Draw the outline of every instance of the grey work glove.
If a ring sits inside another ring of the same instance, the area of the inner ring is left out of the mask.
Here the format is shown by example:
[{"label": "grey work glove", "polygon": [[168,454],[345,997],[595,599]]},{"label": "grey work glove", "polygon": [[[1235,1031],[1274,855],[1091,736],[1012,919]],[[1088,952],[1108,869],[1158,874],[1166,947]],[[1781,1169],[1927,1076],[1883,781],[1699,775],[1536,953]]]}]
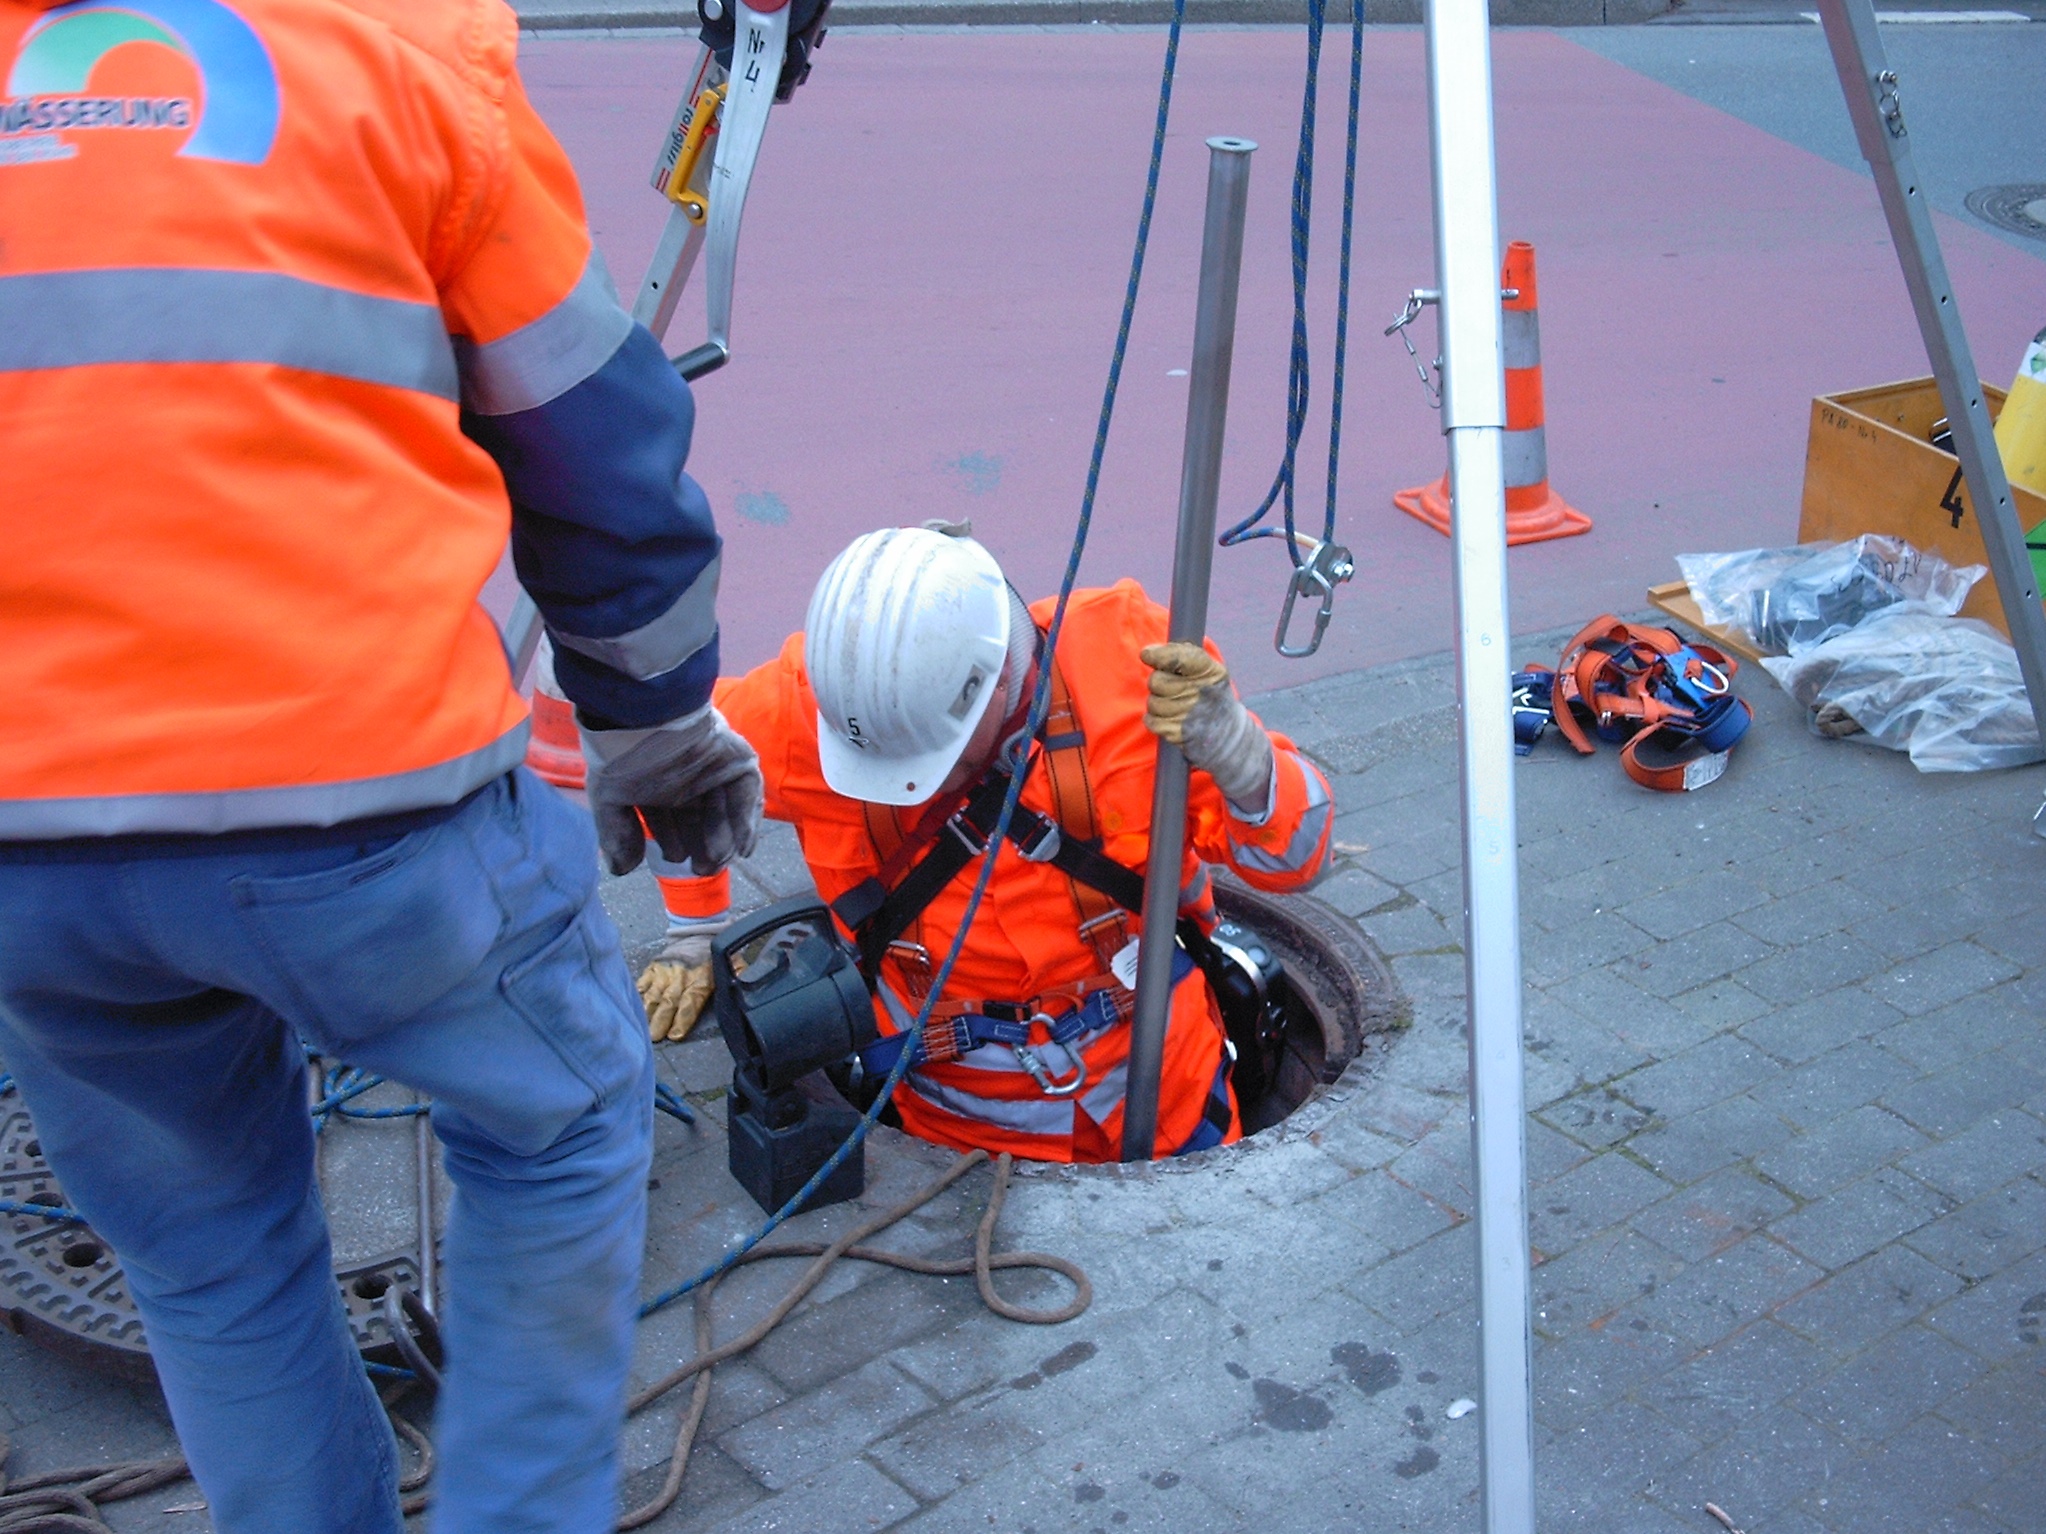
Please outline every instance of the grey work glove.
[{"label": "grey work glove", "polygon": [[586,790],[606,865],[615,876],[628,873],[644,859],[646,837],[650,834],[670,861],[691,861],[697,874],[707,874],[754,850],[765,792],[755,751],[711,705],[649,729],[579,730],[588,770]]},{"label": "grey work glove", "polygon": [[1151,670],[1145,725],[1152,733],[1180,747],[1191,767],[1207,772],[1236,811],[1250,818],[1265,814],[1270,797],[1275,755],[1269,736],[1236,697],[1225,667],[1197,643],[1175,642],[1146,646],[1139,656]]}]

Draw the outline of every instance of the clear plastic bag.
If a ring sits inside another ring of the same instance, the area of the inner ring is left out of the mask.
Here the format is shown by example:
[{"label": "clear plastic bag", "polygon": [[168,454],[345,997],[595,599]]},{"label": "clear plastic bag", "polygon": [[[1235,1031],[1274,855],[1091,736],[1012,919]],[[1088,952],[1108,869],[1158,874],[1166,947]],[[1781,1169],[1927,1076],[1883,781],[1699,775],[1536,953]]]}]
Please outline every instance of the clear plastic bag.
[{"label": "clear plastic bag", "polygon": [[1958,612],[1985,566],[1956,567],[1899,539],[1870,534],[1848,542],[1678,556],[1678,565],[1707,625],[1739,634],[1765,655],[1795,654],[1853,627],[1870,615],[1908,601],[1945,617]]},{"label": "clear plastic bag", "polygon": [[2020,766],[2046,759],[2014,649],[1998,631],[1978,621],[1953,617],[1940,606],[1908,601],[1871,613],[1853,628],[1785,657],[1764,657],[1761,663],[1797,701],[1815,713],[1815,728],[1829,736],[1845,733],[1842,715],[1862,730],[1852,737],[1906,753],[1923,772],[1964,772]]}]

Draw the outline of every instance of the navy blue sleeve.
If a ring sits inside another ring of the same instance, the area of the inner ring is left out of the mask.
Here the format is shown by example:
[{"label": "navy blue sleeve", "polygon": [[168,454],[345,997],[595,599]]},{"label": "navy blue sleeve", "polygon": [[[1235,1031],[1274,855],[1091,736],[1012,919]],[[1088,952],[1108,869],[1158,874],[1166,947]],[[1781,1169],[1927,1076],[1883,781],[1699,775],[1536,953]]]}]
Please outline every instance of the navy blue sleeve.
[{"label": "navy blue sleeve", "polygon": [[518,577],[537,605],[554,641],[556,679],[591,727],[647,727],[706,705],[719,667],[715,604],[721,546],[705,494],[684,471],[694,430],[694,399],[651,334],[635,323],[603,365],[542,404],[508,413],[463,413],[464,430],[499,463],[513,506],[512,550]]}]

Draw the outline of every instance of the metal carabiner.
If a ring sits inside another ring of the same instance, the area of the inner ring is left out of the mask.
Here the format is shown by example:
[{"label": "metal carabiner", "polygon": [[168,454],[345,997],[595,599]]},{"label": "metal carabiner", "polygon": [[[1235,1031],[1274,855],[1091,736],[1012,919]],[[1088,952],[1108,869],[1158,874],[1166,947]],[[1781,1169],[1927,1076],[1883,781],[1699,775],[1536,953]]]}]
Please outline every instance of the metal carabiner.
[{"label": "metal carabiner", "polygon": [[1088,1078],[1084,1058],[1076,1051],[1060,1046],[1074,1065],[1075,1073],[1071,1081],[1064,1084],[1056,1083],[1034,1049],[1027,1045],[1013,1045],[1012,1050],[1019,1064],[1032,1078],[1044,1096],[1055,1098],[1068,1097],[1078,1092]]},{"label": "metal carabiner", "polygon": [[[1306,559],[1295,567],[1284,599],[1275,634],[1275,648],[1283,658],[1304,658],[1317,652],[1333,612],[1334,587],[1351,579],[1356,567],[1348,549],[1338,544],[1322,542],[1296,532],[1293,536],[1296,545],[1305,553]],[[1288,636],[1297,599],[1302,596],[1320,598],[1311,639],[1303,646],[1288,646]]]}]

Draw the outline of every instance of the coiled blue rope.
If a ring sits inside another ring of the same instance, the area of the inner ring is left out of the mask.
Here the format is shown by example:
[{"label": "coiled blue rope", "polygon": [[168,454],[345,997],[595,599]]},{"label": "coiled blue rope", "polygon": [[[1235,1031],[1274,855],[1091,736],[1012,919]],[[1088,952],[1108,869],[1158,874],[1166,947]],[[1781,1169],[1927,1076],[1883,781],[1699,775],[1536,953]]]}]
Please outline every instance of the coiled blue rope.
[{"label": "coiled blue rope", "polygon": [[[1292,328],[1287,391],[1286,432],[1280,465],[1264,498],[1247,517],[1222,533],[1217,542],[1228,548],[1259,538],[1283,538],[1295,568],[1307,562],[1296,532],[1296,482],[1298,450],[1310,410],[1311,376],[1307,315],[1307,283],[1311,242],[1314,153],[1318,107],[1318,79],[1328,0],[1308,0],[1307,55],[1300,127],[1291,197]],[[1336,323],[1333,353],[1329,441],[1322,542],[1334,542],[1347,350],[1365,13],[1364,0],[1351,0],[1351,50]],[[1259,526],[1276,504],[1282,508],[1283,529]]]},{"label": "coiled blue rope", "polygon": [[[1050,705],[1051,666],[1088,538],[1139,290],[1155,206],[1186,0],[1175,0],[1162,70],[1155,128],[1129,276],[1091,453],[1081,508],[1045,646],[1046,663],[1041,668],[1019,747],[1026,752],[1043,724]],[[911,1046],[901,1051],[874,1100],[846,1141],[806,1184],[756,1231],[691,1278],[657,1294],[640,1307],[643,1318],[726,1273],[799,1210],[869,1134],[914,1060],[914,1041],[920,1037],[960,955],[988,886],[1025,780],[1021,770],[1012,770],[1009,788],[956,933],[910,1029]]]}]

